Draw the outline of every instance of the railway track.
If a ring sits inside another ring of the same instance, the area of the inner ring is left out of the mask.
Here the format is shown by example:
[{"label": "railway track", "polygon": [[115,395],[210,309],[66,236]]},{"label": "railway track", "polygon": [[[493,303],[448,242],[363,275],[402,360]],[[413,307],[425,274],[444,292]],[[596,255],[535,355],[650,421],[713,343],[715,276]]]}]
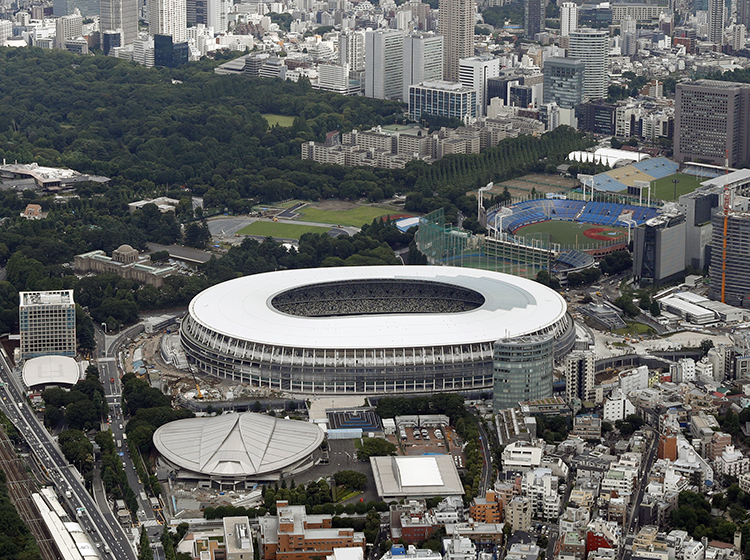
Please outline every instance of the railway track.
[{"label": "railway track", "polygon": [[0,468],[6,473],[6,484],[10,498],[24,522],[29,528],[35,539],[41,555],[46,560],[56,560],[60,558],[60,554],[32,498],[32,493],[37,491],[37,484],[29,475],[26,470],[25,464],[16,454],[15,448],[12,442],[5,432],[0,427]]}]

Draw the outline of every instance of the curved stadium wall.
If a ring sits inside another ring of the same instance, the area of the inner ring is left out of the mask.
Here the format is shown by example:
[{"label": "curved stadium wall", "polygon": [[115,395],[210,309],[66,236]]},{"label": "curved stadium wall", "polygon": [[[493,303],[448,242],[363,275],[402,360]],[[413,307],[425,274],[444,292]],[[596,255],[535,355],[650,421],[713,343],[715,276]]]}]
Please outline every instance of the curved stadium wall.
[{"label": "curved stadium wall", "polygon": [[181,340],[190,364],[205,373],[258,386],[299,394],[370,394],[484,390],[493,388],[493,358],[496,340],[533,335],[551,335],[556,358],[565,355],[575,343],[575,329],[563,299],[555,292],[538,283],[505,274],[454,267],[410,266],[328,268],[282,271],[243,277],[211,287],[194,298],[180,329]]}]

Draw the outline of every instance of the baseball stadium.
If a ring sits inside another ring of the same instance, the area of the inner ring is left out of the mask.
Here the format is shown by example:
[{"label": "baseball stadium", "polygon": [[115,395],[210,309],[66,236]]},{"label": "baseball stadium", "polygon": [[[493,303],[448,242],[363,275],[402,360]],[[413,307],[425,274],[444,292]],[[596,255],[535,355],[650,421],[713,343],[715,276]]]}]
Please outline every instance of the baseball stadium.
[{"label": "baseball stadium", "polygon": [[536,337],[549,339],[556,358],[566,355],[575,342],[575,328],[564,300],[556,291],[524,278],[469,268],[424,266],[377,266],[306,269],[270,272],[231,280],[204,290],[192,300],[180,330],[181,341],[191,366],[206,374],[295,394],[372,394],[483,390],[493,388],[493,358],[496,341],[513,341]]}]

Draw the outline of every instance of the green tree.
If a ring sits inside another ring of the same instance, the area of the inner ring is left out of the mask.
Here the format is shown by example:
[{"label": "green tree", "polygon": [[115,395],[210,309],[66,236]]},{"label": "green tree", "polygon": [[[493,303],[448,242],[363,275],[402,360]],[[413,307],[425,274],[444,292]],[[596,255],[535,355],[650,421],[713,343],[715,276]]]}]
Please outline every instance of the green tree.
[{"label": "green tree", "polygon": [[368,461],[371,456],[379,456],[396,455],[397,447],[392,443],[384,439],[378,438],[364,438],[361,446],[357,451],[357,456],[360,461]]}]

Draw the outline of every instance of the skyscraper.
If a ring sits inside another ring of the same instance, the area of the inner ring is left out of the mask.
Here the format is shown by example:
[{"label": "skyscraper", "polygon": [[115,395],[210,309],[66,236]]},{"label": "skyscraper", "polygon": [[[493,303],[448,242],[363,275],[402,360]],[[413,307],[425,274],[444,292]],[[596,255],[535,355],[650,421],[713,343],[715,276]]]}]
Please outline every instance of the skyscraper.
[{"label": "skyscraper", "polygon": [[566,402],[571,403],[577,400],[581,402],[592,401],[594,397],[595,373],[595,352],[591,351],[575,351],[566,356],[565,368],[566,394]]},{"label": "skyscraper", "polygon": [[462,58],[459,62],[459,81],[464,85],[474,89],[477,93],[477,116],[484,116],[486,113],[486,107],[488,103],[487,84],[488,78],[498,77],[500,73],[500,60],[490,56],[474,56],[476,57]]},{"label": "skyscraper", "polygon": [[576,30],[578,26],[578,5],[574,2],[562,2],[560,13],[561,31],[561,36],[566,37],[570,35],[570,32]]},{"label": "skyscraper", "polygon": [[526,36],[532,38],[537,34],[545,30],[546,25],[545,0],[524,0],[524,30]]},{"label": "skyscraper", "polygon": [[362,31],[356,31],[348,30],[339,36],[339,65],[349,65],[350,71],[357,72],[365,71],[365,33]]},{"label": "skyscraper", "polygon": [[710,42],[722,44],[723,40],[723,33],[725,25],[725,4],[724,0],[708,0],[708,39]]},{"label": "skyscraper", "polygon": [[571,31],[569,39],[568,58],[582,60],[585,64],[584,83],[584,96],[590,100],[603,98],[607,97],[609,68],[608,63],[609,40],[608,32],[586,28],[581,28]]},{"label": "skyscraper", "polygon": [[21,358],[26,359],[46,355],[76,356],[76,336],[75,305],[73,297],[73,290],[58,291],[20,292],[19,314]]},{"label": "skyscraper", "polygon": [[741,118],[750,108],[750,85],[732,82],[709,80],[699,80],[680,83],[676,86],[675,102],[675,123],[674,156],[678,162],[694,159],[711,163],[715,165],[724,165],[726,157],[730,166],[737,166],[743,162],[750,161],[750,133],[748,120]]},{"label": "skyscraper", "polygon": [[[739,307],[747,307],[750,302],[750,238],[750,213],[746,211],[735,210],[730,207],[728,211],[721,210],[713,215],[711,220],[712,225],[711,259],[709,270],[711,281],[708,294],[709,298],[727,303]],[[727,232],[725,240],[724,233],[724,223],[725,211],[727,215]],[[723,249],[726,240],[726,251]]]},{"label": "skyscraper", "polygon": [[138,29],[138,0],[100,0],[100,30],[103,32],[120,30],[122,35],[122,42],[120,46],[128,45],[133,43],[137,37]]},{"label": "skyscraper", "polygon": [[672,212],[658,216],[647,221],[643,227],[636,228],[633,233],[634,259],[633,270],[635,279],[648,283],[657,284],[670,281],[680,277],[684,273],[685,265],[686,225],[685,213]]},{"label": "skyscraper", "polygon": [[476,4],[475,0],[439,0],[439,10],[438,31],[444,38],[444,66],[443,79],[450,81],[457,82],[459,78],[459,60],[474,55],[474,33]]},{"label": "skyscraper", "polygon": [[62,16],[56,20],[56,26],[55,47],[60,49],[65,48],[66,39],[72,39],[80,37],[82,34],[82,18],[79,12],[71,15]]},{"label": "skyscraper", "polygon": [[583,102],[585,63],[580,60],[558,57],[551,57],[544,62],[544,82],[543,99],[545,104],[555,102],[562,108],[571,109]]},{"label": "skyscraper", "polygon": [[374,31],[367,31],[365,35],[365,96],[380,99],[400,99],[403,94],[403,80],[404,66],[403,61],[405,32],[398,30],[379,29]]},{"label": "skyscraper", "polygon": [[532,335],[510,339],[501,339],[494,343],[493,408],[495,412],[506,409],[517,407],[518,403],[552,396],[552,378],[554,347],[554,338],[548,335]]},{"label": "skyscraper", "polygon": [[440,81],[443,77],[443,57],[444,37],[431,32],[425,33],[412,33],[405,36],[404,43],[403,101],[409,102],[409,86],[427,81]]},{"label": "skyscraper", "polygon": [[162,35],[166,35],[171,36],[174,43],[177,43],[186,41],[187,15],[187,9],[186,0],[151,0],[149,3],[149,36]]},{"label": "skyscraper", "polygon": [[77,8],[80,13],[83,18],[99,15],[99,0],[53,0],[53,16],[58,17],[74,14]]}]

